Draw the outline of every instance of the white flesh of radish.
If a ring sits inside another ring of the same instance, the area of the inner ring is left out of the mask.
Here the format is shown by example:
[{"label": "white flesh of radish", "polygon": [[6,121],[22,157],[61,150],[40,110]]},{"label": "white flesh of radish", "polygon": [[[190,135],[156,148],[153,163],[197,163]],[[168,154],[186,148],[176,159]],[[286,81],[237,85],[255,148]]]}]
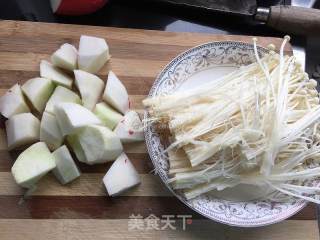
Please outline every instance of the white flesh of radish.
[{"label": "white flesh of radish", "polygon": [[79,69],[92,73],[97,73],[110,58],[109,52],[109,48],[105,40],[101,38],[94,37],[83,35],[80,38],[79,48],[78,55],[78,65]]},{"label": "white flesh of radish", "polygon": [[83,151],[85,155],[87,165],[88,164],[93,164],[102,163],[115,160],[121,153],[123,150],[123,148],[119,138],[109,129],[107,127],[95,125],[89,125],[83,129],[78,136],[79,138],[79,142]]},{"label": "white flesh of radish", "polygon": [[33,142],[39,141],[40,127],[40,122],[35,116],[30,113],[20,113],[22,114],[18,114],[11,117],[5,122],[6,128],[7,137],[8,149],[11,150],[25,145],[35,143]]},{"label": "white flesh of radish", "polygon": [[54,150],[61,146],[63,141],[63,137],[57,121],[55,116],[49,113],[45,112],[44,112],[42,116],[40,127],[40,141],[45,142],[50,150]]},{"label": "white flesh of radish", "polygon": [[40,76],[52,80],[55,84],[63,86],[67,88],[71,88],[73,80],[71,77],[58,68],[53,66],[52,64],[44,60],[42,60],[40,64]]},{"label": "white flesh of radish", "polygon": [[63,136],[68,135],[73,133],[78,129],[85,126],[92,124],[102,124],[102,122],[90,111],[86,108],[78,104],[72,103],[60,103],[55,105],[55,114],[60,128],[62,132]]},{"label": "white flesh of radish", "polygon": [[22,85],[22,91],[33,106],[39,113],[42,113],[48,100],[50,97],[53,91],[55,86],[53,85],[52,81],[46,78],[32,78],[34,79],[30,79]]},{"label": "white flesh of radish", "polygon": [[55,161],[46,144],[42,142],[39,142],[34,144],[21,153],[18,157],[13,166],[11,170],[14,178],[18,185],[26,188],[30,188],[34,187],[38,180],[42,177],[47,173],[56,167]]},{"label": "white flesh of radish", "polygon": [[103,80],[93,74],[80,70],[76,70],[74,71],[75,79],[75,84],[77,87],[80,93],[83,104],[83,106],[91,110],[92,110],[98,101],[101,95],[103,90],[104,84]]},{"label": "white flesh of radish", "polygon": [[7,118],[8,118],[16,114],[30,112],[30,110],[25,101],[19,84],[16,84],[8,90],[4,95],[0,97],[0,111],[3,116]]},{"label": "white flesh of radish", "polygon": [[103,100],[105,101],[117,110],[123,114],[125,114],[128,110],[130,106],[129,99],[127,91],[125,87],[122,83],[112,71],[110,71],[108,75],[108,79],[106,85],[103,95]]},{"label": "white flesh of radish", "polygon": [[108,193],[110,196],[114,196],[118,195],[127,190],[139,184],[140,183],[140,179],[139,175],[129,159],[125,153],[122,153],[116,160],[112,165],[106,174],[103,179],[103,181]]},{"label": "white flesh of radish", "polygon": [[97,104],[96,105],[94,111],[94,112],[103,123],[106,126],[112,130],[113,130],[118,123],[122,120],[123,116],[114,110],[104,102],[102,102]]},{"label": "white flesh of radish", "polygon": [[66,43],[65,42],[56,52],[55,51],[51,57],[51,61],[54,66],[62,68],[67,70],[72,71],[77,68],[77,50],[73,45]]},{"label": "white flesh of radish", "polygon": [[128,111],[123,118],[118,124],[114,130],[114,131],[123,143],[124,142],[143,141],[144,139],[143,126],[138,114],[134,111]]},{"label": "white flesh of radish", "polygon": [[81,100],[79,96],[74,92],[67,88],[61,86],[57,86],[54,91],[47,103],[46,106],[45,111],[50,113],[54,114],[54,106],[59,103],[68,102],[72,103],[81,104]]},{"label": "white flesh of radish", "polygon": [[60,182],[62,184],[66,184],[72,181],[80,176],[80,172],[71,155],[69,151],[65,145],[63,145],[52,153],[53,156],[55,160],[56,166],[56,167],[53,171],[54,174]]}]

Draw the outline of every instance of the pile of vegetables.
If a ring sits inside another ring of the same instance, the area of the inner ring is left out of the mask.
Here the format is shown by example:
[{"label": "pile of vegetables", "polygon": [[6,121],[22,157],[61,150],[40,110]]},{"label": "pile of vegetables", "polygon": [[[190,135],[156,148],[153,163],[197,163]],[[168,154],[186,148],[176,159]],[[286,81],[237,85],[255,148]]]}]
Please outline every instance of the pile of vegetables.
[{"label": "pile of vegetables", "polygon": [[72,45],[67,43],[62,45],[51,57],[51,63],[42,59],[40,66],[40,77],[27,80],[22,86],[16,84],[7,91],[0,99],[0,112],[7,119],[5,123],[6,129],[8,148],[10,150],[28,147],[18,157],[12,167],[12,173],[16,182],[21,186],[30,189],[27,193],[31,193],[36,187],[37,182],[51,170],[61,184],[66,184],[78,178],[81,174],[69,150],[73,151],[78,160],[89,165],[115,161],[103,180],[109,195],[113,196],[140,183],[139,175],[123,151],[122,142],[143,141],[142,124],[138,114],[130,109],[130,102],[126,88],[113,72],[109,71],[107,83],[95,75],[110,58],[109,47],[104,39],[90,36],[81,36],[78,50]]},{"label": "pile of vegetables", "polygon": [[320,204],[319,196],[320,188],[315,185],[313,180],[320,177],[320,136],[319,127],[320,112],[319,97],[316,88],[317,82],[308,77],[294,56],[284,56],[284,45],[289,41],[289,37],[285,36],[278,55],[273,49],[263,56],[259,55],[257,49],[257,39],[253,39],[255,62],[247,66],[243,66],[231,73],[202,85],[196,88],[167,95],[161,95],[147,98],[143,102],[149,113],[149,118],[147,122],[166,128],[170,133],[169,139],[170,143],[166,150],[170,165],[168,181],[174,189],[181,191],[188,200],[213,190],[221,190],[242,184],[246,184],[274,189],[288,196],[300,198]]}]

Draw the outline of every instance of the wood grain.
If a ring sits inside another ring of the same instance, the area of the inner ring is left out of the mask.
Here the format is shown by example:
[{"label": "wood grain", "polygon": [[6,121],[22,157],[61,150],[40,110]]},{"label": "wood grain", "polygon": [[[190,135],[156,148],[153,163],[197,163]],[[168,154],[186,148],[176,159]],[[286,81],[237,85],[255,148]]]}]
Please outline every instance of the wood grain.
[{"label": "wood grain", "polygon": [[20,220],[22,219],[8,220],[0,220],[0,234],[3,239],[27,240],[32,239],[46,239],[50,240],[67,239],[84,239],[88,240],[111,239],[187,239],[213,239],[226,240],[230,239],[245,240],[254,240],[258,239],[269,240],[281,239],[300,240],[318,240],[318,233],[316,221],[297,221],[291,220],[270,226],[260,228],[244,229],[231,227],[223,225],[207,220],[193,220],[191,224],[187,225],[186,230],[182,230],[182,222],[176,222],[176,230],[149,230],[141,231],[128,229],[128,219],[108,220],[76,220],[72,219],[58,220]]},{"label": "wood grain", "polygon": [[[35,23],[11,21],[3,21],[1,24],[1,29],[0,36],[5,37],[6,39],[14,37],[22,38],[29,37],[44,39],[59,36],[60,42],[56,43],[58,46],[65,42],[78,43],[79,36],[83,34],[105,38],[109,41],[115,40],[120,41],[126,41],[132,43],[139,43],[155,45],[161,44],[165,47],[169,45],[179,46],[188,48],[208,42],[213,41],[231,41],[252,42],[252,36],[226,35],[217,35],[207,34],[187,33],[165,32],[160,31],[133,29],[126,29],[107,27],[109,28],[102,27],[71,25],[65,25],[61,24],[59,25],[47,23]],[[282,42],[279,38],[267,37],[257,37],[260,45],[265,47],[272,42],[278,50]],[[286,48],[287,53],[292,51],[292,50],[289,44]]]},{"label": "wood grain", "polygon": [[[249,229],[233,228],[207,220],[184,205],[168,191],[158,178],[151,173],[153,168],[144,143],[125,144],[124,149],[139,173],[142,180],[141,185],[115,198],[108,197],[101,181],[101,179],[112,163],[90,166],[77,162],[82,174],[81,178],[65,186],[61,186],[51,174],[43,178],[32,197],[20,202],[24,191],[15,184],[9,171],[20,150],[8,152],[2,120],[0,126],[0,240],[17,239],[87,239],[161,239],[208,239],[213,237],[217,239],[302,239],[313,240],[318,238],[315,210],[315,205],[311,204],[291,219],[275,225],[262,228]],[[112,57],[111,61],[103,67],[99,75],[104,81],[107,77],[107,73],[111,69],[116,73],[127,88],[134,109],[141,114],[143,110],[141,102],[148,93],[156,76],[173,57],[190,48],[207,42],[227,40],[234,41],[251,42],[252,37],[246,36],[218,35],[187,33],[176,33],[144,30],[111,28],[8,21],[0,21],[0,96],[16,82],[22,83],[31,78],[39,76],[39,62],[43,59],[49,59],[51,53],[63,43],[68,42],[77,46],[81,33],[105,38],[110,46]],[[185,232],[181,230],[145,231],[128,231],[128,217],[132,214],[139,214],[144,217],[153,214],[158,217],[167,214],[188,214],[193,216],[193,222]],[[259,45],[265,47],[272,42],[279,49],[282,39],[258,37]],[[287,54],[291,54],[291,48],[288,44],[285,49]]]},{"label": "wood grain", "polygon": [[[105,174],[95,173],[88,174],[82,174],[80,178],[65,186],[61,186],[61,184],[57,181],[53,175],[49,174],[42,179],[37,186],[37,190],[31,194],[37,196],[105,196],[106,192],[105,188],[102,182],[102,179]],[[163,184],[160,183],[159,177],[152,174],[140,174],[141,182],[140,186],[134,188],[130,190],[123,193],[122,196],[172,196],[172,195]],[[18,186],[16,184],[11,174],[7,172],[0,172],[0,196],[20,195],[24,194],[24,190]]]},{"label": "wood grain", "polygon": [[[143,77],[152,77],[156,76],[159,72],[167,63],[167,61],[153,60],[149,60],[141,59],[138,61],[135,59],[120,58],[112,57],[112,59],[101,69],[100,74],[106,75],[109,71],[111,69],[120,76]],[[0,52],[0,70],[8,70],[31,71],[38,71],[40,62],[42,59],[49,60],[51,54],[40,54],[29,52]]]},{"label": "wood grain", "polygon": [[[140,215],[147,218],[151,213],[159,217],[163,215],[169,215],[188,214],[197,219],[204,219],[204,216],[198,214],[180,202],[177,198],[164,196],[160,197],[150,196],[121,196],[114,198],[103,196],[35,196],[20,203],[21,201],[21,196],[0,196],[0,218],[10,218],[14,219],[21,218],[27,219],[31,218],[44,219],[52,218],[67,219],[73,218],[78,219],[87,218],[104,219],[113,218],[111,219],[124,218],[128,218],[131,214]],[[315,206],[311,204],[296,215],[290,218],[293,220],[315,220]]]},{"label": "wood grain", "polygon": [[[127,155],[135,167],[138,172],[143,174],[153,172],[154,168],[148,154],[146,153],[127,153]],[[0,172],[10,172],[13,164],[18,155],[22,152],[20,151],[13,151],[9,152],[5,150],[0,150]],[[99,164],[91,166],[77,161],[76,163],[80,169],[82,173],[106,173],[106,169],[108,169],[112,164],[112,162],[102,163],[104,164]]]}]

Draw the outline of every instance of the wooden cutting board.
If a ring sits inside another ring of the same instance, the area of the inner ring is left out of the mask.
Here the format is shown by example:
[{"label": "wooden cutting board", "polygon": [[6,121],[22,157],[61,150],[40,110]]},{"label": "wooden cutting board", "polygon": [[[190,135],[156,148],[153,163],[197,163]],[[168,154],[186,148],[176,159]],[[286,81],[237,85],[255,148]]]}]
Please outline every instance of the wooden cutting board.
[{"label": "wooden cutting board", "polygon": [[[116,198],[107,197],[101,181],[110,164],[90,166],[79,164],[82,174],[79,179],[63,187],[50,175],[41,180],[38,189],[31,198],[19,204],[23,191],[14,182],[9,170],[19,152],[7,152],[5,133],[2,125],[0,133],[0,240],[55,239],[112,239],[133,238],[144,239],[150,238],[195,239],[207,238],[224,239],[318,239],[318,228],[316,220],[315,208],[312,204],[290,219],[268,227],[249,229],[233,228],[207,220],[186,207],[168,192],[156,176],[152,174],[153,167],[146,151],[144,143],[125,145],[125,151],[139,172],[142,182],[140,186]],[[228,40],[251,42],[250,36],[213,35],[189,33],[175,33],[155,31],[99,27],[8,21],[0,21],[0,84],[1,94],[16,82],[22,83],[30,78],[39,76],[39,63],[41,59],[49,59],[50,55],[62,44],[66,42],[77,45],[81,34],[97,36],[107,40],[111,50],[112,59],[101,71],[99,75],[104,79],[111,68],[127,86],[134,109],[142,111],[141,100],[147,95],[156,76],[171,59],[187,49],[206,42]],[[176,215],[183,214],[192,215],[192,224],[189,220],[186,230],[182,230],[181,222],[175,222],[176,230],[169,229],[159,230],[154,229],[130,230],[133,215],[141,215],[144,219],[152,214],[163,220],[165,215]],[[273,43],[278,49],[282,39],[259,37],[259,44],[263,46]],[[285,50],[291,55],[291,47]],[[25,127],[22,122],[20,127]]]}]

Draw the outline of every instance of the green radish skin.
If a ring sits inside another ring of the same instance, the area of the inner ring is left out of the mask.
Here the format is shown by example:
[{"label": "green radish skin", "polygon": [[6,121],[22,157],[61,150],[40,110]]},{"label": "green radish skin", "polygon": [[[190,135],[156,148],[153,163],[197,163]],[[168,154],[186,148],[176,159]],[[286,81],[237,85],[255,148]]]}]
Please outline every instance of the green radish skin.
[{"label": "green radish skin", "polygon": [[32,78],[34,79],[30,79],[22,85],[22,91],[27,98],[35,109],[40,113],[42,113],[48,100],[53,92],[55,87],[51,80],[44,78]]},{"label": "green radish skin", "polygon": [[[8,149],[11,150],[25,145],[35,143],[33,142],[39,141],[40,126],[40,122],[35,116],[30,113],[23,113],[12,116],[5,122],[7,137]],[[28,127],[21,127],[21,123],[22,124]]]},{"label": "green radish skin", "polygon": [[65,43],[55,52],[53,53],[51,57],[51,61],[54,66],[59,67],[66,70],[71,71],[72,71],[77,68],[77,50],[73,45],[66,43]]},{"label": "green radish skin", "polygon": [[112,165],[106,174],[103,179],[103,182],[106,188],[109,195],[112,196],[116,196],[129,189],[141,183],[140,178],[140,177],[133,165],[125,153],[122,153],[116,160]]},{"label": "green radish skin", "polygon": [[26,103],[24,98],[22,92],[21,88],[19,84],[16,84],[8,90],[0,99],[0,111],[3,116],[7,118],[9,118],[14,115],[21,113],[25,113],[30,112],[30,110]]},{"label": "green radish skin", "polygon": [[61,184],[66,184],[74,180],[79,177],[81,173],[80,172],[73,159],[68,149],[65,145],[63,145],[52,153],[53,156],[55,160],[56,166],[56,168],[52,170],[54,174]]},{"label": "green radish skin", "polygon": [[16,183],[22,187],[26,188],[30,188],[34,187],[37,182],[45,175],[50,171],[56,167],[54,158],[45,143],[39,142],[34,144],[21,153],[18,157],[13,166],[11,170]]},{"label": "green radish skin", "polygon": [[73,79],[68,75],[61,70],[55,67],[50,63],[44,60],[42,60],[40,64],[40,75],[41,77],[49,79],[53,81],[56,85],[60,85],[65,87],[71,89],[73,81]]},{"label": "green radish skin", "polygon": [[77,158],[80,162],[86,163],[87,162],[85,154],[80,144],[79,139],[79,134],[81,130],[77,133],[70,135],[68,135],[66,139],[68,144],[72,149],[72,150],[75,154]]},{"label": "green radish skin", "polygon": [[89,110],[93,110],[101,95],[104,87],[104,82],[98,77],[93,74],[80,70],[76,70],[74,71],[75,79],[75,84],[77,87],[80,93],[83,104],[83,106],[89,109]]},{"label": "green radish skin", "polygon": [[114,110],[105,103],[103,102],[96,104],[94,111],[94,112],[98,118],[102,121],[104,125],[108,127],[109,129],[113,130],[120,121],[122,120],[123,116]]},{"label": "green radish skin", "polygon": [[74,92],[67,88],[61,86],[57,86],[54,91],[47,103],[46,106],[45,111],[50,113],[53,114],[54,114],[54,109],[55,105],[59,103],[68,102],[72,103],[81,104],[82,103],[80,97]]},{"label": "green radish skin", "polygon": [[50,150],[54,150],[61,146],[63,141],[63,137],[57,121],[55,116],[49,113],[45,112],[44,112],[41,120],[40,129],[40,141],[45,142]]}]

